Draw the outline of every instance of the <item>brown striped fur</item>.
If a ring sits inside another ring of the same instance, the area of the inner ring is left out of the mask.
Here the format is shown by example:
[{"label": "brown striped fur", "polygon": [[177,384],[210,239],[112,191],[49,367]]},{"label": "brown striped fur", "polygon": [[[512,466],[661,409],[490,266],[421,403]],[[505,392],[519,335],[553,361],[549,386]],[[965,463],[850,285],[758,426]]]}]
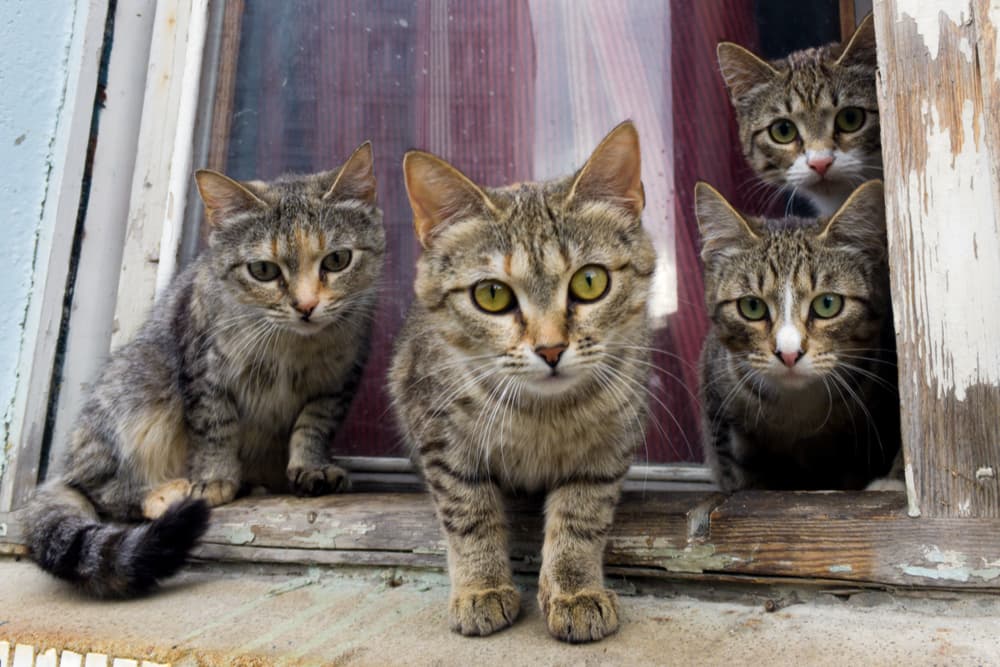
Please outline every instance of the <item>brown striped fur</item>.
[{"label": "brown striped fur", "polygon": [[[734,43],[721,42],[717,49],[719,64],[736,113],[742,150],[749,164],[764,182],[778,187],[780,192],[804,196],[821,216],[830,216],[863,181],[881,177],[882,164],[876,86],[876,57],[873,19],[869,14],[845,45],[835,43],[791,53],[785,58],[767,62]],[[859,129],[849,132],[840,131],[835,123],[836,112],[847,107],[864,109],[866,119]],[[767,130],[777,119],[787,119],[796,125],[799,138],[788,143],[777,143]],[[822,177],[808,166],[808,155],[827,155],[834,160]]]},{"label": "brown striped fur", "polygon": [[[887,473],[899,447],[899,413],[881,182],[871,181],[860,187],[831,219],[767,219],[744,216],[733,209],[720,194],[702,182],[696,189],[697,217],[702,232],[706,306],[712,323],[701,357],[701,384],[703,447],[718,484],[725,492],[748,488],[785,489],[856,489]],[[830,292],[844,297],[841,312],[824,320],[811,309],[814,299]],[[739,299],[752,296],[767,304],[764,318],[752,321],[740,312]],[[779,354],[790,337],[801,354],[790,366]]]},{"label": "brown striped fur", "polygon": [[[486,635],[512,624],[521,605],[509,564],[504,496],[511,489],[546,493],[546,522],[538,598],[550,633],[571,643],[598,640],[618,629],[618,602],[603,582],[602,553],[625,472],[645,433],[649,332],[646,305],[655,258],[653,248],[639,218],[643,206],[638,135],[630,122],[615,128],[574,177],[498,188],[480,188],[443,160],[422,152],[407,153],[403,166],[417,234],[424,248],[418,263],[414,303],[398,341],[390,374],[390,388],[398,421],[431,492],[447,539],[452,590],[449,615],[452,629],[466,635]],[[608,268],[611,284],[603,297],[587,304],[570,298],[569,284],[574,272],[591,263]],[[489,314],[473,304],[472,289],[483,279],[496,279],[512,286],[518,306],[503,314]],[[565,348],[552,364],[543,356]]]},{"label": "brown striped fur", "polygon": [[[99,596],[119,597],[142,593],[177,570],[205,527],[210,507],[231,501],[241,489],[257,486],[309,495],[337,491],[346,486],[346,473],[330,461],[327,447],[347,410],[367,352],[368,331],[383,260],[385,239],[375,195],[371,147],[366,143],[337,171],[241,183],[210,171],[196,174],[211,228],[208,249],[174,280],[134,339],[111,355],[79,417],[57,478],[46,483],[28,505],[29,542],[33,558],[45,569]],[[351,261],[339,272],[322,269],[324,257],[334,249],[350,249]],[[264,260],[281,268],[274,280],[254,279],[250,266]]]}]

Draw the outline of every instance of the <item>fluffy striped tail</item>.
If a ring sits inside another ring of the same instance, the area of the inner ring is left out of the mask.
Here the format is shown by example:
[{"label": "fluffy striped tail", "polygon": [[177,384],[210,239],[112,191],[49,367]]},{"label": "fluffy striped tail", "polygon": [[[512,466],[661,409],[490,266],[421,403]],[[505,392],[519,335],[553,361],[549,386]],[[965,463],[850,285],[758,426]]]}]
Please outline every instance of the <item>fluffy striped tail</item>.
[{"label": "fluffy striped tail", "polygon": [[157,520],[140,524],[102,523],[93,505],[84,495],[57,481],[40,489],[25,511],[30,555],[41,568],[60,578],[74,583],[90,595],[106,598],[125,598],[143,594],[156,587],[158,581],[174,575],[184,564],[191,549],[206,530],[210,511],[205,501],[187,499],[174,504]]}]

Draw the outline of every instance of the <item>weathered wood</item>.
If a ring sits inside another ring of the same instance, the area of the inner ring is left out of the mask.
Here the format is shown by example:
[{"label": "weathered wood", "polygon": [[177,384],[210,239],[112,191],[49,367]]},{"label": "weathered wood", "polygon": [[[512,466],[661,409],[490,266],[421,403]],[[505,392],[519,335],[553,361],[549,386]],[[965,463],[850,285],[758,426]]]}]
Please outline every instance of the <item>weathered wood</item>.
[{"label": "weathered wood", "polygon": [[875,3],[880,75],[878,88],[885,171],[890,264],[898,348],[903,437],[911,500],[921,515],[935,517],[1000,517],[1000,353],[996,344],[1000,329],[1000,214],[1000,177],[996,171],[1000,160],[1000,73],[997,62],[995,14],[987,0],[939,3],[916,0],[882,0]]},{"label": "weathered wood", "polygon": [[839,0],[839,16],[841,41],[845,42],[853,35],[856,25],[855,4],[854,0]]},{"label": "weathered wood", "polygon": [[242,18],[244,11],[244,0],[229,0],[225,5],[219,54],[211,124],[211,135],[209,141],[207,168],[224,172],[226,167],[238,68],[238,57],[241,33]]},{"label": "weathered wood", "polygon": [[[777,577],[799,582],[869,586],[919,586],[953,589],[1000,590],[1000,519],[908,518],[904,498],[900,493],[803,493],[747,492],[728,497],[712,492],[628,492],[619,507],[604,559],[611,573],[696,579],[760,581]],[[428,495],[415,493],[354,493],[313,499],[282,497],[247,498],[214,510],[212,523],[195,555],[202,559],[245,562],[445,568],[446,548]],[[542,535],[542,497],[518,498],[510,503],[512,565],[520,572],[538,570]],[[24,539],[15,515],[0,515],[1,544],[13,545]]]}]

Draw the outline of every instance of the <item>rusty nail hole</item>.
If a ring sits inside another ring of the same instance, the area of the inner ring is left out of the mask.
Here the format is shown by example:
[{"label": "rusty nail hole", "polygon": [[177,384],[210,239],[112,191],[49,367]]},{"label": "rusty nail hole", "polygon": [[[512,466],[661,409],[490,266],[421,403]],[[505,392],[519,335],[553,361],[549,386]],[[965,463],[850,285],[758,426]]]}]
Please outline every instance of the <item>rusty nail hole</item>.
[{"label": "rusty nail hole", "polygon": [[317,515],[315,511],[310,511],[307,515],[307,521],[311,524],[315,522],[317,518]]},{"label": "rusty nail hole", "polygon": [[771,613],[776,612],[779,608],[779,604],[775,600],[771,599],[767,599],[764,603],[764,608],[766,612]]}]

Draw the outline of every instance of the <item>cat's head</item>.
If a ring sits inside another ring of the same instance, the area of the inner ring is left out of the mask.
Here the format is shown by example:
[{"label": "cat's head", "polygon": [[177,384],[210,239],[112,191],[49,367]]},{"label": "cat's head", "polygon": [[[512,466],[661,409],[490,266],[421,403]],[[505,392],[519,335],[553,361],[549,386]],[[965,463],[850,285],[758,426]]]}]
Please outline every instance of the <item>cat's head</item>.
[{"label": "cat's head", "polygon": [[205,206],[210,229],[209,244],[212,267],[224,294],[235,303],[285,330],[304,335],[314,334],[349,313],[355,306],[372,304],[383,262],[385,239],[381,212],[376,206],[376,185],[371,144],[366,141],[341,168],[315,174],[285,176],[270,182],[255,181],[239,182],[207,169],[196,172],[196,180]]},{"label": "cat's head", "polygon": [[879,356],[880,336],[890,311],[882,182],[872,180],[859,187],[832,217],[809,220],[796,218],[766,219],[743,216],[709,185],[699,182],[695,194],[698,221],[703,241],[702,257],[705,265],[706,306],[719,339],[728,350],[735,368],[745,377],[752,376],[755,383],[780,389],[797,389],[852,367],[864,366],[863,359]]},{"label": "cat's head", "polygon": [[492,188],[478,186],[452,166],[427,152],[411,151],[404,157],[404,174],[416,231],[424,250],[418,263],[415,293],[434,325],[431,334],[447,345],[458,364],[477,369],[481,381],[526,391],[535,396],[562,397],[622,372],[616,358],[631,346],[644,346],[648,328],[646,306],[655,260],[654,250],[640,218],[644,205],[638,133],[628,121],[611,131],[577,173],[565,179]]},{"label": "cat's head", "polygon": [[828,197],[839,204],[859,183],[881,176],[881,150],[876,89],[876,59],[874,25],[870,14],[860,25],[845,46],[837,44],[795,52],[784,59],[768,62],[734,43],[722,42],[717,47],[718,61],[736,113],[743,152],[751,166],[764,181],[806,195],[814,202]]}]

